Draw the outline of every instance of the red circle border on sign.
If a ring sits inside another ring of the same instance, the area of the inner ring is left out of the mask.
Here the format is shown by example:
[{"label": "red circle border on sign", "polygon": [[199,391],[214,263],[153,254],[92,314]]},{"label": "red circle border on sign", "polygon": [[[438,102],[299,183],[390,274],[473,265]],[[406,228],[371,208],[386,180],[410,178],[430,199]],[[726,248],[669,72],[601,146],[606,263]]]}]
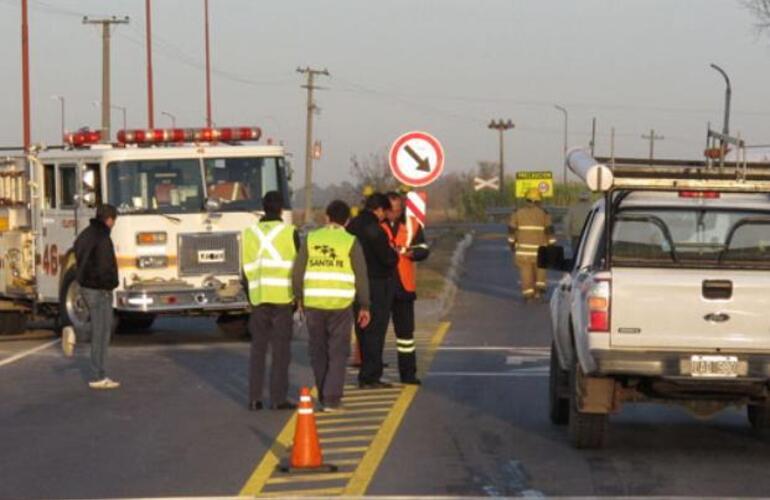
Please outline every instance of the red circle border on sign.
[{"label": "red circle border on sign", "polygon": [[[439,141],[431,135],[425,132],[413,131],[402,135],[392,144],[389,156],[389,165],[392,173],[397,180],[406,185],[413,187],[423,187],[428,185],[435,181],[443,172],[444,164],[444,151]],[[419,138],[429,143],[436,153],[437,162],[431,173],[423,179],[417,181],[403,175],[398,166],[396,161],[398,152],[402,145],[413,138]]]}]

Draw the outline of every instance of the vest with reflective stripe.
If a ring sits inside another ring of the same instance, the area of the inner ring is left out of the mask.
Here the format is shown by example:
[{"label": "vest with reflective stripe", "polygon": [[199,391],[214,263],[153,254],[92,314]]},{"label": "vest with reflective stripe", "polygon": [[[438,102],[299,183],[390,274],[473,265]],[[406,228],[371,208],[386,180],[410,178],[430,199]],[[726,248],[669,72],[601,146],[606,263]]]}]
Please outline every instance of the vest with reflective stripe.
[{"label": "vest with reflective stripe", "polygon": [[252,305],[259,305],[264,303],[275,304],[288,304],[294,301],[291,279],[293,265],[296,255],[296,251],[294,239],[295,226],[279,221],[258,222],[244,231],[242,240],[243,270],[248,282],[249,290],[249,300]]},{"label": "vest with reflective stripe", "polygon": [[308,259],[304,279],[304,305],[309,308],[328,310],[334,310],[345,309],[351,305],[355,296],[355,275],[353,271],[350,253],[355,241],[355,237],[347,232],[343,227],[327,226],[310,232],[307,239]]},{"label": "vest with reflective stripe", "polygon": [[[403,254],[399,252],[398,273],[402,286],[406,292],[416,292],[416,283],[415,262]],[[392,245],[399,249],[407,246],[407,230],[405,223],[399,222],[397,226],[396,234],[394,235],[389,224],[386,222],[381,225],[390,239]]]}]

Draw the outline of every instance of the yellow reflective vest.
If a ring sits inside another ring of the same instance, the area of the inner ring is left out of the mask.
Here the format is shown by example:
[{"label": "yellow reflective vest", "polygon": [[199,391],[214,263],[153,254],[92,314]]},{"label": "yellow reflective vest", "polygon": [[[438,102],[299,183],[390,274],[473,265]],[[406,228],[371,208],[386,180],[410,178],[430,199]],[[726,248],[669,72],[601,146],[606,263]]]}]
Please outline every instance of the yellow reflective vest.
[{"label": "yellow reflective vest", "polygon": [[330,225],[310,232],[307,239],[308,259],[303,281],[303,297],[305,307],[326,310],[338,310],[347,308],[352,304],[355,296],[355,274],[353,270],[350,254],[356,238],[346,231],[343,227]]},{"label": "yellow reflective vest", "polygon": [[294,239],[295,226],[279,221],[265,221],[256,224],[246,229],[243,234],[242,241],[243,270],[248,282],[250,304],[254,306],[266,303],[273,304],[291,304],[294,299],[291,280],[292,269],[296,255],[296,249]]}]

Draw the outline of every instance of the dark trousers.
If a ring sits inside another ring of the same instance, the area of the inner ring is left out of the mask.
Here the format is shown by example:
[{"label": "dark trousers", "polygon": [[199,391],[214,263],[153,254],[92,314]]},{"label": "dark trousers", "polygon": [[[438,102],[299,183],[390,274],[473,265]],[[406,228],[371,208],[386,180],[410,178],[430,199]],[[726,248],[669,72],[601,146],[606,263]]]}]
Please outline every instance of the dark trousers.
[{"label": "dark trousers", "polygon": [[89,311],[90,320],[87,331],[75,332],[79,340],[89,339],[91,344],[91,362],[94,379],[100,380],[106,377],[105,367],[108,347],[110,343],[114,317],[112,302],[113,292],[108,290],[94,289],[82,287],[81,292]]},{"label": "dark trousers", "polygon": [[395,332],[397,339],[397,348],[400,379],[403,381],[413,380],[416,376],[416,344],[414,338],[415,323],[414,304],[414,300],[400,300],[397,298],[393,300],[392,311],[392,318]]},{"label": "dark trousers", "polygon": [[[356,335],[361,350],[362,362],[358,377],[359,383],[364,384],[379,382],[383,373],[383,352],[386,332],[390,319],[390,313],[395,290],[395,284],[393,278],[383,279],[370,278],[370,306],[371,320],[367,328],[361,329],[356,322]],[[355,307],[356,316],[359,308]]]},{"label": "dark trousers", "polygon": [[320,402],[328,404],[339,404],[342,397],[345,380],[347,360],[350,354],[350,343],[353,318],[351,307],[341,310],[306,309],[305,314],[309,336],[310,358]]},{"label": "dark trousers", "polygon": [[272,404],[281,404],[287,400],[289,382],[288,377],[288,371],[291,359],[291,344],[293,325],[293,305],[262,304],[252,308],[249,320],[249,331],[251,336],[250,376],[249,393],[250,401],[262,401],[264,374],[265,376],[267,350],[269,345],[271,352],[270,395]]}]

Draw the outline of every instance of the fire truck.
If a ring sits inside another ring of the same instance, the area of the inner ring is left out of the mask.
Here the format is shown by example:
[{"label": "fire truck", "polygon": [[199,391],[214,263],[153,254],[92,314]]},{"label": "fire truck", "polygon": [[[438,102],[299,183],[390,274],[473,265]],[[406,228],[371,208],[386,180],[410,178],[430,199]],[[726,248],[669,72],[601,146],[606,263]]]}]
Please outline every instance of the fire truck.
[{"label": "fire truck", "polygon": [[[57,329],[65,325],[86,326],[90,318],[75,278],[75,261],[72,247],[77,235],[88,225],[98,203],[110,203],[120,212],[111,234],[117,257],[120,284],[114,292],[113,304],[122,329],[148,329],[159,314],[216,315],[221,329],[229,334],[243,333],[248,302],[241,278],[241,232],[261,217],[261,198],[267,191],[278,190],[289,201],[288,171],[282,146],[256,144],[262,132],[257,128],[231,128],[120,130],[116,144],[100,144],[100,132],[86,131],[66,135],[64,148],[18,151],[0,159],[0,334],[23,332],[30,318],[54,318]],[[291,211],[284,211],[284,219],[291,223]]]}]

